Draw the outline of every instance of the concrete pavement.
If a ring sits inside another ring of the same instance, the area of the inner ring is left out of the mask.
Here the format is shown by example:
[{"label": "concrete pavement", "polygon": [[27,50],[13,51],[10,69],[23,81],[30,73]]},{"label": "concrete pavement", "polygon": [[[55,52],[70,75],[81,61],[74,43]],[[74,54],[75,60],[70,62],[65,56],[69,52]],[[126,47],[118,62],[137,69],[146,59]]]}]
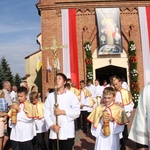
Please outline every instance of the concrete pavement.
[{"label": "concrete pavement", "polygon": [[[82,132],[84,131],[80,130],[78,131],[76,131],[75,145],[74,146],[73,150],[94,150],[95,139],[91,134],[89,130],[86,134]],[[134,142],[130,140],[128,140],[126,144],[126,150],[136,150],[136,146]],[[130,119],[129,117],[130,123],[128,125],[128,129],[130,132],[130,129],[132,122],[135,112],[136,109],[134,109],[132,113]]]}]

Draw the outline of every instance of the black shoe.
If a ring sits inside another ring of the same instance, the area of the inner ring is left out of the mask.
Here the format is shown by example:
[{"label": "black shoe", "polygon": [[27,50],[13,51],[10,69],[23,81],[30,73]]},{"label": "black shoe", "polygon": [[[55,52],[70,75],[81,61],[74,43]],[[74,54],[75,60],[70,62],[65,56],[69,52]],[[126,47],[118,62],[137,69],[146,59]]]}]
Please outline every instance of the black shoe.
[{"label": "black shoe", "polygon": [[83,130],[83,133],[87,133],[87,130]]},{"label": "black shoe", "polygon": [[121,147],[120,150],[126,150],[126,147]]},{"label": "black shoe", "polygon": [[75,131],[79,131],[81,129],[77,128],[76,127]]}]

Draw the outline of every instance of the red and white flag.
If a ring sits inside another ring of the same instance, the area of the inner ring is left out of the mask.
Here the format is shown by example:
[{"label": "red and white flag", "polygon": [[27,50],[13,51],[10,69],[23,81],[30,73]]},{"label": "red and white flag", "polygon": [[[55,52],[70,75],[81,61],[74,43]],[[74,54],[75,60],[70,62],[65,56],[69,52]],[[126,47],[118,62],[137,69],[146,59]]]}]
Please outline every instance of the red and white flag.
[{"label": "red and white flag", "polygon": [[141,36],[142,48],[143,62],[144,78],[144,83],[145,85],[149,83],[150,83],[150,7],[140,7],[138,8],[139,12],[139,18],[140,26]]},{"label": "red and white flag", "polygon": [[63,9],[61,10],[62,14],[62,39],[63,45],[67,45],[67,48],[64,48],[63,51],[63,73],[69,78],[71,78],[73,83],[75,83],[76,87],[79,88],[79,81],[78,64],[78,57],[77,40],[77,36],[76,19],[76,9]]}]

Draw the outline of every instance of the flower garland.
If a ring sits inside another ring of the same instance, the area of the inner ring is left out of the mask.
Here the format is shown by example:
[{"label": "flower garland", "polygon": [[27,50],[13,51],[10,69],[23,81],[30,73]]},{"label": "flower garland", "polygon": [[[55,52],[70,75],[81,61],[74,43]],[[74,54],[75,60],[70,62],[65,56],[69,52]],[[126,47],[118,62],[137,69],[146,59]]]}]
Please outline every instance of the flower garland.
[{"label": "flower garland", "polygon": [[133,101],[135,105],[134,107],[136,108],[138,104],[139,92],[138,77],[137,64],[136,51],[136,47],[133,41],[129,41],[129,52],[128,50],[129,54],[129,58],[130,70],[130,74],[131,88],[131,92],[133,97]]},{"label": "flower garland", "polygon": [[91,45],[90,42],[85,42],[84,47],[86,53],[86,57],[85,61],[86,65],[86,78],[92,81],[90,82],[93,82],[93,59],[92,61],[93,57],[92,59]]}]

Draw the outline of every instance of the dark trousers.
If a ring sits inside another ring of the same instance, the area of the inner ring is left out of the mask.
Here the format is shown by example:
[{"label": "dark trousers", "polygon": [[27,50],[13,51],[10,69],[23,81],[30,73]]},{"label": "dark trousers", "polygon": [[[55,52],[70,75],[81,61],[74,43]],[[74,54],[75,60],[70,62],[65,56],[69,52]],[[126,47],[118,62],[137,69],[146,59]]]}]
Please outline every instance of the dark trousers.
[{"label": "dark trousers", "polygon": [[126,145],[126,141],[128,140],[128,129],[126,124],[124,127],[123,136],[123,137],[124,138],[120,139],[121,150],[124,150]]},{"label": "dark trousers", "polygon": [[78,129],[82,129],[83,128],[81,122],[82,116],[80,112],[80,116],[75,120],[75,126],[76,124],[75,128]]},{"label": "dark trousers", "polygon": [[[71,139],[63,140],[59,140],[59,150],[72,150],[72,148],[74,144],[74,138],[69,138]],[[49,149],[50,150],[57,150],[57,140],[55,140],[49,139],[49,144],[50,142]]]},{"label": "dark trousers", "polygon": [[137,149],[142,148],[149,148],[148,145],[143,145],[139,143],[136,143]]},{"label": "dark trousers", "polygon": [[33,138],[32,142],[33,146],[33,150],[47,150],[47,148],[45,140],[45,134],[43,133],[37,133],[37,135]]},{"label": "dark trousers", "polygon": [[15,141],[11,141],[11,146],[12,150],[31,150],[32,148],[32,141],[20,142]]},{"label": "dark trousers", "polygon": [[87,118],[89,114],[89,112],[85,111],[81,111],[82,119],[83,132],[87,132],[87,128],[88,124]]}]

